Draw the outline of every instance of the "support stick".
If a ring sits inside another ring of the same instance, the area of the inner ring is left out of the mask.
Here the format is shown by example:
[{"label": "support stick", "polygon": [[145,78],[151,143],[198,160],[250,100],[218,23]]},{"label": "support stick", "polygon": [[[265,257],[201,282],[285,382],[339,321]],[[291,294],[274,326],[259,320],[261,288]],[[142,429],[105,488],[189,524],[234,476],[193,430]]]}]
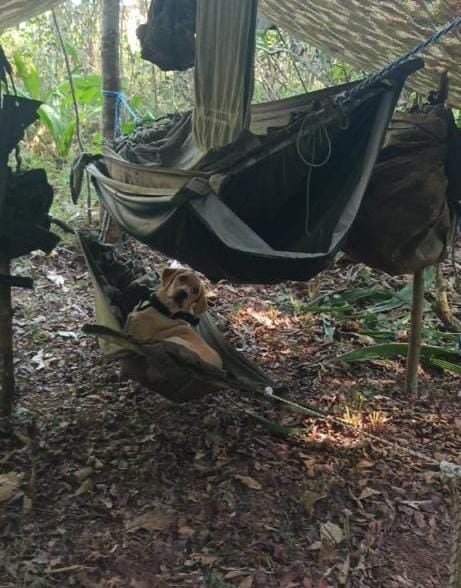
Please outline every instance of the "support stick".
[{"label": "support stick", "polygon": [[452,544],[450,568],[450,573],[449,588],[461,588],[461,502],[460,491],[461,485],[459,477],[454,477],[452,481],[453,510],[452,527]]},{"label": "support stick", "polygon": [[411,314],[411,327],[407,359],[406,386],[406,393],[417,396],[418,390],[418,371],[420,360],[421,340],[424,299],[424,268],[414,273],[413,280],[413,290]]},{"label": "support stick", "polygon": [[[11,416],[15,386],[14,377],[13,354],[12,310],[11,293],[11,289],[9,285],[0,283],[0,429],[4,423],[7,428]],[[10,260],[2,254],[0,254],[0,274],[6,276],[10,276]]]}]

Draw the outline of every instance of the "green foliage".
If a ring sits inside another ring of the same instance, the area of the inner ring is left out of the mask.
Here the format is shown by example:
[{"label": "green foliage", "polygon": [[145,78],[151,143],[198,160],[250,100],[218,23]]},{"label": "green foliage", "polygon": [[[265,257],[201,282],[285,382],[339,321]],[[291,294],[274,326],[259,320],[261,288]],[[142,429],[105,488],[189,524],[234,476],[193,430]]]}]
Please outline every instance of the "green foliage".
[{"label": "green foliage", "polygon": [[459,127],[457,128],[461,128],[461,110],[455,109],[454,110],[454,114],[456,125]]},{"label": "green foliage", "polygon": [[[392,342],[358,349],[340,356],[336,359],[347,362],[364,361],[387,359],[394,359],[406,355],[408,351],[408,343],[402,343]],[[453,350],[441,347],[424,345],[421,348],[421,355],[422,359],[431,362],[435,360],[461,360],[461,353],[457,350]]]},{"label": "green foliage", "polygon": [[[378,288],[374,285],[369,287],[351,288],[338,291],[332,291],[322,295],[309,305],[302,305],[298,308],[298,312],[318,312],[336,315],[341,314],[367,315],[376,316],[411,304],[413,286],[411,281],[398,291],[388,288]],[[428,268],[425,272],[425,287],[427,288],[434,283],[435,277],[435,268]]]},{"label": "green foliage", "polygon": [[433,358],[431,362],[433,365],[441,368],[447,371],[449,371],[457,374],[461,374],[461,364],[455,364],[451,362],[438,358]]},{"label": "green foliage", "polygon": [[37,69],[31,61],[26,61],[18,51],[13,54],[13,59],[17,76],[22,82],[28,97],[37,100],[42,100],[41,83]]},{"label": "green foliage", "polygon": [[[406,356],[409,345],[395,340],[408,330],[412,295],[412,281],[406,284],[397,291],[390,287],[376,288],[376,277],[371,281],[369,270],[365,270],[360,273],[363,286],[336,291],[327,292],[318,297],[314,302],[308,305],[297,303],[294,309],[297,315],[312,313],[320,314],[326,341],[331,339],[342,323],[355,319],[357,336],[370,338],[379,343],[354,350],[337,358],[348,362],[393,359]],[[421,351],[422,360],[426,365],[439,367],[455,372],[461,368],[461,353],[458,348],[459,333],[442,332],[434,325],[430,315],[431,307],[429,303],[425,302],[426,319],[421,330],[425,344]],[[435,282],[436,268],[428,268],[425,272],[425,286],[426,292]]]},{"label": "green foliage", "polygon": [[[69,80],[67,79],[48,91],[44,90],[35,63],[30,59],[25,59],[17,50],[13,56],[17,79],[22,83],[22,93],[31,98],[42,101],[43,105],[39,111],[40,120],[46,128],[53,141],[55,151],[57,156],[64,159],[68,157],[74,137],[76,124],[74,114],[72,93]],[[96,124],[99,117],[101,106],[101,90],[102,80],[99,74],[73,75],[73,82],[76,100],[80,107],[89,107],[83,110],[87,120],[93,118]]]}]

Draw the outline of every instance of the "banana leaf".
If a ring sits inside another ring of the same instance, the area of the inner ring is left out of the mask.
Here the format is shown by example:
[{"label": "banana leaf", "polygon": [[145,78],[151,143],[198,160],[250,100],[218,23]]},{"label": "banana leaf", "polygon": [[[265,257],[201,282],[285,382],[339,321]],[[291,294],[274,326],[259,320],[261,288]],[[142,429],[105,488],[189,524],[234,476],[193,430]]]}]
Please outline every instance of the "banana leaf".
[{"label": "banana leaf", "polygon": [[437,367],[439,367],[447,371],[449,371],[457,374],[461,374],[461,364],[455,364],[451,362],[439,358],[435,358],[431,360],[431,364]]},{"label": "banana leaf", "polygon": [[[402,356],[406,356],[408,351],[408,343],[402,343],[392,342],[390,343],[380,344],[354,350],[338,357],[335,359],[347,362],[376,360],[387,359],[394,359]],[[443,347],[424,345],[421,348],[421,359],[430,363],[437,359],[448,361],[454,361],[458,360],[461,364],[461,352],[459,351]]]}]

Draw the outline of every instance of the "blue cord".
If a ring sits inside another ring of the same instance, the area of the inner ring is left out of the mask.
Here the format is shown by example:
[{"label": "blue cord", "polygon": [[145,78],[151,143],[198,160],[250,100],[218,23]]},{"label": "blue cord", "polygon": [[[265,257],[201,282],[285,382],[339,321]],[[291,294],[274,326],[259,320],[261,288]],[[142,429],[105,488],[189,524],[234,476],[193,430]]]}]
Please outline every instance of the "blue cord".
[{"label": "blue cord", "polygon": [[122,91],[117,91],[103,90],[102,92],[103,96],[114,97],[116,100],[114,118],[114,134],[117,138],[121,133],[121,110],[122,106],[125,108],[137,125],[142,119],[129,104],[125,96]]}]

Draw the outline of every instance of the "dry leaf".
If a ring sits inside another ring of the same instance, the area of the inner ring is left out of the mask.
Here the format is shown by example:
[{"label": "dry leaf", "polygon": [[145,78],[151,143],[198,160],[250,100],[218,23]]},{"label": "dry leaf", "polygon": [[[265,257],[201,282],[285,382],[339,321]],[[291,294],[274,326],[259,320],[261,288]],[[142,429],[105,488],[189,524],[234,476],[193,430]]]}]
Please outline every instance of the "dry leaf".
[{"label": "dry leaf", "polygon": [[24,495],[23,500],[23,511],[26,513],[30,512],[32,509],[32,501],[28,496]]},{"label": "dry leaf", "polygon": [[414,518],[416,523],[418,527],[422,530],[426,528],[426,521],[424,515],[419,511],[415,511],[414,514]]},{"label": "dry leaf", "polygon": [[179,526],[178,532],[179,536],[183,539],[187,539],[191,538],[194,534],[195,530],[185,525],[180,527]]},{"label": "dry leaf", "polygon": [[220,559],[216,556],[205,554],[199,554],[195,559],[203,565],[208,566],[212,566]]},{"label": "dry leaf", "polygon": [[94,470],[92,467],[88,466],[80,469],[75,472],[75,475],[77,479],[81,482],[85,480],[89,477],[90,477]]},{"label": "dry leaf", "polygon": [[224,580],[233,579],[247,574],[247,572],[246,571],[238,570],[233,570],[235,571],[230,571],[224,576]]},{"label": "dry leaf", "polygon": [[320,525],[320,532],[321,538],[331,543],[338,544],[342,542],[344,538],[343,532],[341,528],[337,525],[328,520],[327,522]]},{"label": "dry leaf", "polygon": [[243,580],[238,586],[238,588],[251,588],[253,585],[253,576],[249,576]]},{"label": "dry leaf", "polygon": [[165,531],[173,525],[176,519],[174,513],[160,510],[156,510],[152,511],[148,511],[126,522],[125,527],[128,532],[134,532],[141,528],[149,531]]},{"label": "dry leaf", "polygon": [[322,548],[322,542],[320,541],[316,541],[307,548],[312,551],[319,550]]},{"label": "dry leaf", "polygon": [[359,497],[359,501],[364,499],[369,498],[372,496],[379,495],[382,493],[369,487],[365,487],[362,491]]},{"label": "dry leaf", "polygon": [[56,285],[56,286],[61,287],[63,286],[65,281],[64,277],[58,274],[54,271],[49,271],[46,275],[47,279]]},{"label": "dry leaf", "polygon": [[132,578],[130,582],[130,588],[150,588],[151,585],[147,580]]},{"label": "dry leaf", "polygon": [[350,568],[350,558],[348,555],[346,559],[343,564],[344,565],[342,565],[337,578],[338,582],[341,586],[346,584],[348,579]]},{"label": "dry leaf", "polygon": [[40,351],[31,358],[31,362],[35,364],[36,368],[36,370],[41,370],[45,368],[46,366],[44,360],[44,351],[42,348]]},{"label": "dry leaf", "polygon": [[356,466],[357,469],[368,469],[374,467],[375,463],[366,459],[363,459],[359,461]]},{"label": "dry leaf", "polygon": [[91,479],[87,479],[85,480],[84,480],[75,493],[75,496],[79,496],[93,491],[94,487],[94,483]]},{"label": "dry leaf", "polygon": [[262,486],[258,481],[253,478],[249,476],[240,475],[236,475],[235,478],[239,480],[243,484],[249,488],[251,489],[258,490],[262,490]]},{"label": "dry leaf", "polygon": [[302,497],[302,501],[304,509],[308,515],[312,515],[314,508],[315,504],[322,499],[326,498],[326,495],[321,495],[315,492],[309,491],[305,491]]},{"label": "dry leaf", "polygon": [[5,502],[9,500],[15,495],[24,476],[24,474],[19,474],[16,472],[12,472],[0,475],[0,503]]}]

